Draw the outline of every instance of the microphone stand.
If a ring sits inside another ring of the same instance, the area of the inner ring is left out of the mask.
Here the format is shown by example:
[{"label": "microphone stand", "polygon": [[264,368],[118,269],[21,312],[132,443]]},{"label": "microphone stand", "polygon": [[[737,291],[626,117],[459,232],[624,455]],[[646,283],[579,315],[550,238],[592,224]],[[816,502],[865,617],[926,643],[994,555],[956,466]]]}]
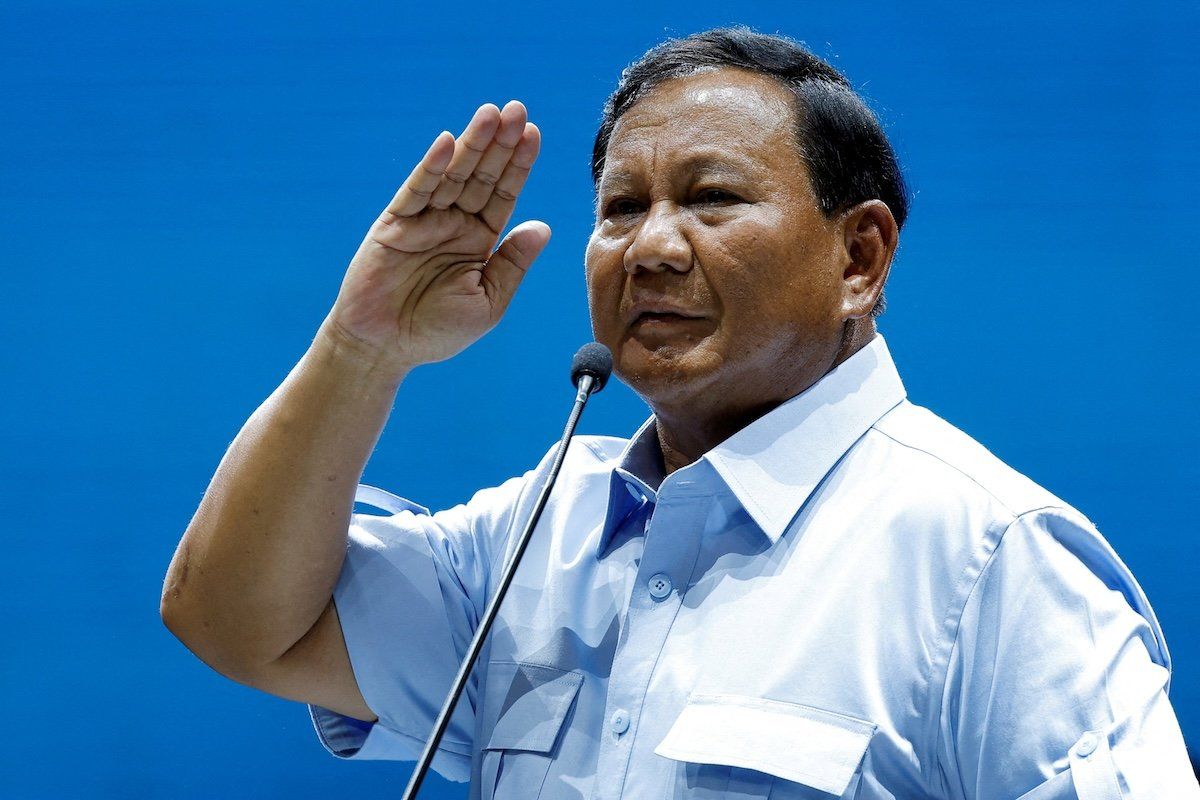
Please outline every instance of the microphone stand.
[{"label": "microphone stand", "polygon": [[[514,553],[505,566],[498,588],[488,604],[452,686],[401,800],[414,800],[431,763],[433,755],[449,723],[452,712],[472,670],[530,538],[544,508],[561,467],[576,426],[590,394],[603,388],[609,374],[602,363],[607,358],[607,368],[611,371],[611,357],[606,348],[593,343],[584,346],[576,356],[572,374],[577,386],[576,397],[547,479],[541,490],[531,515],[519,538]],[[597,349],[604,353],[598,357],[602,366],[595,367],[590,363],[581,366],[581,357],[588,356],[587,362],[597,360]]]}]

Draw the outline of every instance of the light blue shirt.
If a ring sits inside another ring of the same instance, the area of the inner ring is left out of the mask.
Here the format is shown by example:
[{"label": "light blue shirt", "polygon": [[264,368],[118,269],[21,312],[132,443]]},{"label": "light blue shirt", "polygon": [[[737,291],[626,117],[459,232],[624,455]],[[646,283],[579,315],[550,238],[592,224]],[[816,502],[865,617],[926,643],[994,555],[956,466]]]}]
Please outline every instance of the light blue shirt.
[{"label": "light blue shirt", "polygon": [[[1131,573],[1089,520],[930,411],[909,402],[882,335],[805,390],[692,463],[663,478],[653,416],[630,439],[577,436],[432,767],[448,779],[471,782],[472,800],[640,800],[736,798],[946,798],[954,800],[1200,798],[1169,696],[1170,656],[1155,614]],[[416,760],[546,474],[553,449],[536,468],[438,514],[369,486],[357,497],[393,513],[353,515],[346,559],[334,596],[357,682],[379,721],[371,725],[310,705],[323,745],[340,758]]]}]

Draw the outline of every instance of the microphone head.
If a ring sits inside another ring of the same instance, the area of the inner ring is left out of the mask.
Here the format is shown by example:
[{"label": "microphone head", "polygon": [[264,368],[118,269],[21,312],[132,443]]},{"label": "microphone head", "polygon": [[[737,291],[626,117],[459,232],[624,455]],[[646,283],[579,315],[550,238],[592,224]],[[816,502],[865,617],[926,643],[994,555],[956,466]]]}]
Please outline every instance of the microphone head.
[{"label": "microphone head", "polygon": [[574,356],[571,369],[571,381],[578,388],[580,380],[583,375],[590,375],[595,379],[590,393],[599,392],[605,385],[612,371],[613,364],[611,351],[605,346],[597,342],[591,342],[582,346]]}]

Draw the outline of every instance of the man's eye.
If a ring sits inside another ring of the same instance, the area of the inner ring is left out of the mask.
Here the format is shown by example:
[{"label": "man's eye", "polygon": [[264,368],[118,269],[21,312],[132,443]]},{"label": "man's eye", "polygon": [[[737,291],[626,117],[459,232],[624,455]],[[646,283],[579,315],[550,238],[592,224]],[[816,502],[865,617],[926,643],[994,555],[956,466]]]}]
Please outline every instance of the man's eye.
[{"label": "man's eye", "polygon": [[702,190],[695,196],[698,202],[706,204],[726,204],[739,201],[738,197],[730,192],[720,189],[711,188]]},{"label": "man's eye", "polygon": [[629,198],[618,198],[609,202],[606,208],[606,215],[611,216],[617,216],[635,214],[641,211],[641,204],[638,202]]}]

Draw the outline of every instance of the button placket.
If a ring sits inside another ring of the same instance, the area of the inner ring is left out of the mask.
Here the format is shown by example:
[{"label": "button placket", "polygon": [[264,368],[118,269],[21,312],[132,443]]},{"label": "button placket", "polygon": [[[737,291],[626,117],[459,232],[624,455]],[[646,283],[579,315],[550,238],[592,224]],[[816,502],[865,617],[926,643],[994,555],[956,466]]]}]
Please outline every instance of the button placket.
[{"label": "button placket", "polygon": [[[639,723],[638,717],[653,670],[681,604],[683,587],[697,557],[712,499],[710,494],[692,494],[683,490],[666,499],[660,497],[647,527],[643,550],[626,617],[611,669],[607,700],[607,733],[602,739],[596,775],[621,776],[615,780],[596,781],[593,788],[593,800],[617,800],[621,797]],[[677,582],[682,590],[675,591]]]}]

